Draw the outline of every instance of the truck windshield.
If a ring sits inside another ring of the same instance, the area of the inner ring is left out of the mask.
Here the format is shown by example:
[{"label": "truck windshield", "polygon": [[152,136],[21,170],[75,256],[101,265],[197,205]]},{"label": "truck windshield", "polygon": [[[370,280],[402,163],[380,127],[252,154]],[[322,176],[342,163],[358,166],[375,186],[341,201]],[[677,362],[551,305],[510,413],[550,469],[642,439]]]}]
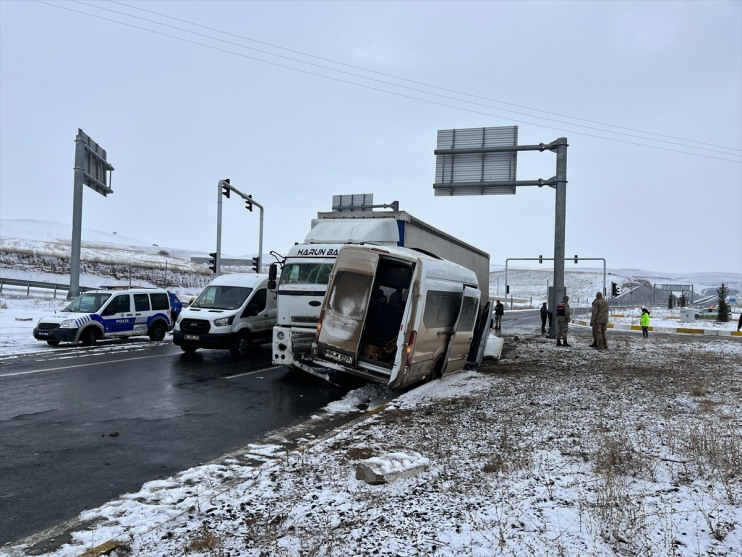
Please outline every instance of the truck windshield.
[{"label": "truck windshield", "polygon": [[279,284],[327,284],[333,267],[332,263],[292,263],[284,265]]},{"label": "truck windshield", "polygon": [[223,309],[227,310],[240,308],[254,289],[246,287],[226,286],[209,285],[205,288],[191,306],[212,309]]},{"label": "truck windshield", "polygon": [[96,313],[110,297],[112,293],[83,293],[72,301],[69,305],[62,310],[66,312],[91,313]]}]

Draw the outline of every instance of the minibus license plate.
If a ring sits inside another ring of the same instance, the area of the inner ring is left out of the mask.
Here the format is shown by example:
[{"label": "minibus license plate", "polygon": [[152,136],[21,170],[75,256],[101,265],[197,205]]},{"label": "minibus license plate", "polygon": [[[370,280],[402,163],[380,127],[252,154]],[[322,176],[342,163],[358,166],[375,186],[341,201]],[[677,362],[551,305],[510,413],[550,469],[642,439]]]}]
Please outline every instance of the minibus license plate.
[{"label": "minibus license plate", "polygon": [[185,336],[184,334],[184,340],[193,341],[197,341],[199,340],[199,336],[197,335],[190,335],[186,334]]},{"label": "minibus license plate", "polygon": [[325,356],[330,359],[349,365],[352,365],[353,361],[352,357],[348,355],[339,353],[330,349],[325,352]]}]

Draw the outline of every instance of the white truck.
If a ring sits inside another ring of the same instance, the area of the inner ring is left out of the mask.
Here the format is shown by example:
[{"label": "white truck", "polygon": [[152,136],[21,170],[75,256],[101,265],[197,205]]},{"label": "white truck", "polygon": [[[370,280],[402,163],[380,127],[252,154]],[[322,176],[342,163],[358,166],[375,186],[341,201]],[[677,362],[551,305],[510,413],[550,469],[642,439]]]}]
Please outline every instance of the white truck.
[{"label": "white truck", "polygon": [[[273,330],[272,360],[275,365],[293,366],[310,373],[322,372],[311,359],[311,351],[329,278],[341,247],[348,244],[359,244],[411,248],[452,261],[474,272],[479,284],[489,285],[489,254],[443,232],[403,211],[395,210],[370,211],[322,211],[312,222],[312,226],[303,243],[293,245],[283,261],[282,270],[277,284],[269,282],[269,288],[276,290],[278,307],[277,322]],[[484,287],[480,300],[482,309],[488,304],[488,288]],[[277,265],[273,264],[270,275],[277,278]]]}]

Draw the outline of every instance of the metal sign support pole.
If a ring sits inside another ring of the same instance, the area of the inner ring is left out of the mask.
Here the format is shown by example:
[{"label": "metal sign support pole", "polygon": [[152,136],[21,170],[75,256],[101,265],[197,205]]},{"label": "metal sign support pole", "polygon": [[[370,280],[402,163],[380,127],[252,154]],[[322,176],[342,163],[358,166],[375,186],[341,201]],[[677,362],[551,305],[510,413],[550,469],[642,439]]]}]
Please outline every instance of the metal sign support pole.
[{"label": "metal sign support pole", "polygon": [[[550,307],[555,308],[564,295],[564,267],[565,245],[566,211],[567,161],[567,139],[562,137],[557,139],[553,144],[556,148],[556,171],[555,230],[554,253],[554,272],[552,296]],[[556,316],[555,314],[548,335],[550,339],[556,338]]]},{"label": "metal sign support pole", "polygon": [[75,163],[74,174],[73,197],[73,214],[70,263],[70,288],[68,292],[68,299],[75,299],[79,294],[80,263],[81,245],[82,212],[84,179],[83,160],[84,150],[81,139],[76,139]]}]

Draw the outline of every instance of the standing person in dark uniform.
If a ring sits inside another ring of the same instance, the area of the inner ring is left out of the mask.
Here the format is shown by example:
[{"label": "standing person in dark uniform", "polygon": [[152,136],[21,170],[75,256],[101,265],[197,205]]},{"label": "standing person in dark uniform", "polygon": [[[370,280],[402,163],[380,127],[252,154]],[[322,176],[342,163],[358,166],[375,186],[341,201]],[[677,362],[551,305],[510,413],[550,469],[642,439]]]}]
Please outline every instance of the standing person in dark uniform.
[{"label": "standing person in dark uniform", "polygon": [[502,317],[504,314],[504,305],[497,299],[495,307],[495,329],[499,331],[501,330],[501,325]]},{"label": "standing person in dark uniform", "polygon": [[[571,316],[570,307],[568,303],[569,297],[565,295],[561,303],[557,305],[557,328],[558,326],[557,335],[557,346],[563,346],[570,347],[571,345],[567,341],[568,328]],[[564,341],[562,344],[562,338]]]},{"label": "standing person in dark uniform", "polygon": [[548,315],[548,311],[546,302],[545,301],[540,309],[541,325],[541,332],[542,334],[546,334],[546,324]]},{"label": "standing person in dark uniform", "polygon": [[591,320],[593,324],[595,347],[602,350],[608,348],[606,336],[607,325],[609,318],[609,307],[601,292],[596,292],[596,298],[593,304],[593,316]]}]

